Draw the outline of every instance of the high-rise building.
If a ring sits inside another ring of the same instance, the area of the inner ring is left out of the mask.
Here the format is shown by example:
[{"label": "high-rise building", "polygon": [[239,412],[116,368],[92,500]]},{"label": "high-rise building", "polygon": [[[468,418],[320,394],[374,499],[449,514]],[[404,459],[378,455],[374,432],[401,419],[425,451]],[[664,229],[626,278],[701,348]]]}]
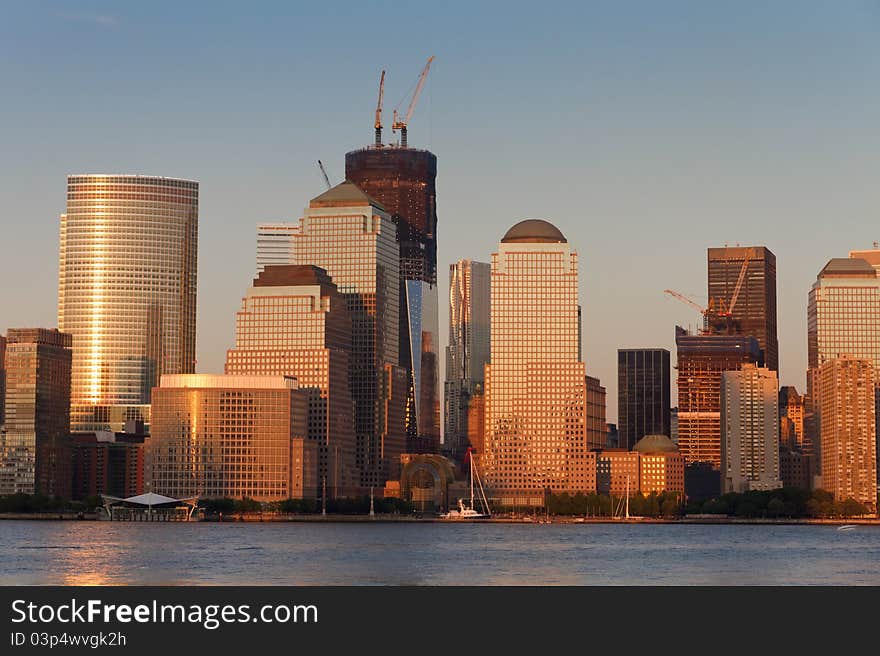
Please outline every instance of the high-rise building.
[{"label": "high-rise building", "polygon": [[349,368],[352,344],[352,325],[345,301],[325,270],[312,265],[269,265],[260,272],[244,298],[236,319],[236,346],[227,352],[226,374],[283,375],[296,377],[299,389],[309,395],[307,437],[318,446],[318,474],[322,487],[326,484],[328,496],[347,496],[355,494],[360,483],[355,461],[354,407],[349,387]]},{"label": "high-rise building", "polygon": [[590,491],[592,456],[587,443],[586,378],[584,363],[578,360],[578,277],[577,256],[561,232],[546,220],[529,219],[512,226],[502,238],[498,252],[492,255],[491,290],[491,357],[485,373],[486,422],[484,451],[477,460],[494,495],[504,500],[523,499],[517,506],[543,498],[543,491],[564,492]]},{"label": "high-rise building", "polygon": [[804,422],[805,410],[804,397],[798,393],[794,386],[782,386],[779,392],[780,438],[780,443],[789,447],[803,450],[809,454],[810,445],[805,443]]},{"label": "high-rise building", "polygon": [[151,491],[176,498],[205,497],[247,497],[263,502],[295,498],[315,498],[318,492],[317,444],[306,437],[309,398],[292,377],[278,376],[189,374],[185,375],[163,375],[160,387],[153,389],[153,421],[149,447],[151,466]]},{"label": "high-rise building", "polygon": [[317,266],[325,270],[345,300],[351,324],[352,343],[349,370],[349,385],[355,407],[356,463],[363,487],[382,487],[388,479],[396,478],[401,454],[406,450],[407,370],[399,366],[400,260],[394,225],[384,207],[351,182],[344,182],[311,200],[300,222],[300,229],[294,236],[294,264]]},{"label": "high-rise building", "polygon": [[589,449],[600,449],[605,448],[607,439],[606,405],[607,391],[598,378],[586,376],[586,424],[587,444]]},{"label": "high-rise building", "polygon": [[819,368],[827,361],[844,354],[858,358],[868,359],[876,369],[880,368],[880,280],[877,269],[864,259],[854,258],[833,258],[821,270],[809,293],[807,319],[808,355],[806,421],[808,429],[805,439],[810,443],[810,451],[816,455],[816,464],[824,462],[821,452],[821,441],[816,439],[821,422],[821,406],[815,402]]},{"label": "high-rise building", "polygon": [[69,498],[69,473],[60,448],[69,431],[70,422],[71,366],[71,336],[54,329],[10,329],[7,334],[5,365],[7,375],[5,428],[0,437],[0,494],[13,494],[18,493],[51,495]]},{"label": "high-rise building", "polygon": [[676,327],[678,407],[678,445],[687,464],[699,462],[709,463],[717,471],[721,465],[721,378],[723,372],[739,370],[745,363],[757,364],[760,359],[760,350],[756,338],[749,336],[713,335],[692,335],[680,327]]},{"label": "high-rise building", "polygon": [[469,260],[461,260],[450,265],[449,330],[449,344],[446,349],[446,369],[444,415],[444,449],[457,459],[461,459],[470,443],[467,438],[469,405],[478,388],[482,389],[485,365],[489,362],[490,344],[490,264]]},{"label": "high-rise building", "polygon": [[826,361],[819,367],[818,386],[818,400],[821,428],[821,487],[832,493],[838,502],[851,498],[866,505],[871,511],[876,511],[877,493],[875,404],[875,368],[871,360],[843,355]]},{"label": "high-rise building", "polygon": [[750,335],[756,338],[763,355],[763,365],[778,372],[778,353],[776,291],[776,257],[768,248],[762,246],[738,247],[709,248],[707,252],[708,266],[708,295],[711,307],[725,319],[730,324],[728,334]]},{"label": "high-rise building", "polygon": [[5,422],[5,384],[6,380],[5,365],[6,337],[4,336],[0,335],[0,428],[1,430]]},{"label": "high-rise building", "polygon": [[632,449],[635,443],[647,435],[671,435],[670,424],[670,402],[671,398],[670,385],[670,352],[664,349],[618,349],[618,423],[619,447]]},{"label": "high-rise building", "polygon": [[279,265],[288,265],[294,263],[294,235],[298,233],[300,223],[279,222],[260,224],[257,229],[257,249],[256,254],[257,273],[261,273],[266,266]]},{"label": "high-rise building", "polygon": [[67,184],[67,211],[61,217],[58,315],[59,329],[73,336],[73,367],[71,401],[71,421],[74,431],[121,430],[128,419],[148,422],[152,390],[162,374],[193,373],[195,364],[198,203],[198,182],[136,175],[70,175]]},{"label": "high-rise building", "polygon": [[127,498],[144,493],[145,445],[145,435],[130,433],[115,433],[106,431],[72,434],[69,439],[72,464],[72,499],[82,500],[99,495],[108,495],[120,498]]},{"label": "high-rise building", "polygon": [[770,490],[782,487],[779,472],[779,392],[776,371],[746,362],[739,371],[723,371],[721,381],[721,479],[723,492],[745,492],[751,490]]},{"label": "high-rise building", "polygon": [[880,270],[880,249],[876,248],[877,244],[875,242],[875,248],[868,250],[854,250],[849,252],[849,257],[853,259],[862,259],[869,263],[876,269]]},{"label": "high-rise building", "polygon": [[345,159],[345,177],[381,204],[395,224],[399,251],[400,305],[399,349],[401,366],[406,368],[410,383],[407,417],[408,451],[438,451],[440,438],[439,366],[439,301],[437,293],[437,269],[436,156],[428,150],[379,144],[347,153]]},{"label": "high-rise building", "polygon": [[661,493],[684,493],[684,460],[677,447],[667,435],[648,435],[640,439],[633,447],[633,451],[639,454],[639,490],[642,494]]}]

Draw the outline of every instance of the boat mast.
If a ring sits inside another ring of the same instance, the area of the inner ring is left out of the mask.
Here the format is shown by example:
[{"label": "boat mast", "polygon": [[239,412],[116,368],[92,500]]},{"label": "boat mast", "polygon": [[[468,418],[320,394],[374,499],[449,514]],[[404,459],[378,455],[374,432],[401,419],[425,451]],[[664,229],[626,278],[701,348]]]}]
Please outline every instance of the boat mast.
[{"label": "boat mast", "polygon": [[471,509],[475,509],[474,502],[474,470],[473,455],[469,451],[470,477],[470,497]]},{"label": "boat mast", "polygon": [[625,516],[627,520],[629,517],[629,474],[627,474],[626,485],[626,512]]}]

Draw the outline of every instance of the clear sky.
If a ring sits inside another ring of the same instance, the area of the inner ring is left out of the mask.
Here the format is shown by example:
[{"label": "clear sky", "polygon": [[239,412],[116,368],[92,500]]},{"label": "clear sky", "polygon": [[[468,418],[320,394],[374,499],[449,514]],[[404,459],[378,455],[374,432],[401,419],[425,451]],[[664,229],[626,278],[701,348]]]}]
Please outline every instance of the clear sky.
[{"label": "clear sky", "polygon": [[673,324],[697,324],[698,314],[661,293],[671,287],[705,302],[707,246],[764,244],[777,254],[781,382],[803,388],[806,353],[806,293],[825,261],[879,240],[880,2],[429,2],[53,2],[4,0],[0,4],[0,328],[56,325],[58,216],[65,204],[65,175],[72,173],[132,173],[183,177],[201,181],[199,264],[198,370],[219,372],[234,335],[234,314],[254,272],[255,226],[260,221],[297,219],[309,199],[325,189],[315,160],[322,159],[334,181],[342,179],[344,152],[370,142],[379,71],[386,68],[386,114],[411,88],[428,55],[437,56],[409,129],[410,144],[437,153],[441,331],[445,343],[448,263],[462,257],[487,261],[506,229],[521,218],[540,217],[555,222],[579,252],[586,368],[609,388],[608,420],[616,419],[616,348],[664,346],[674,352]]}]

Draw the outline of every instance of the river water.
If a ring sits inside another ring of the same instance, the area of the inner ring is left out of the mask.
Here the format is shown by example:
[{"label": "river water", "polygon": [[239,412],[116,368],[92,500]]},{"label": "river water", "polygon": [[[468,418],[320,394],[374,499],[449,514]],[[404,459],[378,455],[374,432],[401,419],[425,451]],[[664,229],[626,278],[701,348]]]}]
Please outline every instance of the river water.
[{"label": "river water", "polygon": [[55,521],[0,521],[0,585],[252,585],[649,585],[832,584],[837,585],[880,584],[880,526],[864,526],[841,532],[835,526],[797,525],[571,524],[323,523],[142,523]]}]

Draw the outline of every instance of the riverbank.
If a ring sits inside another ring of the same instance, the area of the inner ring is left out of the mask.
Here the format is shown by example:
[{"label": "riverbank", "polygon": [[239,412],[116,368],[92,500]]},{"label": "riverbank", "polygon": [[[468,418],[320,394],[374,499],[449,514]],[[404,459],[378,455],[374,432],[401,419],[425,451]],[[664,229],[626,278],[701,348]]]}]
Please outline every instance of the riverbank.
[{"label": "riverbank", "polygon": [[[695,524],[774,525],[857,525],[880,526],[880,518],[741,518],[720,516],[714,517],[644,518],[574,517],[550,517],[534,516],[500,517],[476,520],[445,520],[435,516],[385,515],[334,515],[243,513],[210,518],[194,519],[193,522],[214,522],[289,523],[294,522],[317,523],[438,523],[447,524],[470,523],[511,524]],[[66,513],[0,513],[0,520],[60,521],[66,520],[83,521],[99,521],[97,513]]]}]

